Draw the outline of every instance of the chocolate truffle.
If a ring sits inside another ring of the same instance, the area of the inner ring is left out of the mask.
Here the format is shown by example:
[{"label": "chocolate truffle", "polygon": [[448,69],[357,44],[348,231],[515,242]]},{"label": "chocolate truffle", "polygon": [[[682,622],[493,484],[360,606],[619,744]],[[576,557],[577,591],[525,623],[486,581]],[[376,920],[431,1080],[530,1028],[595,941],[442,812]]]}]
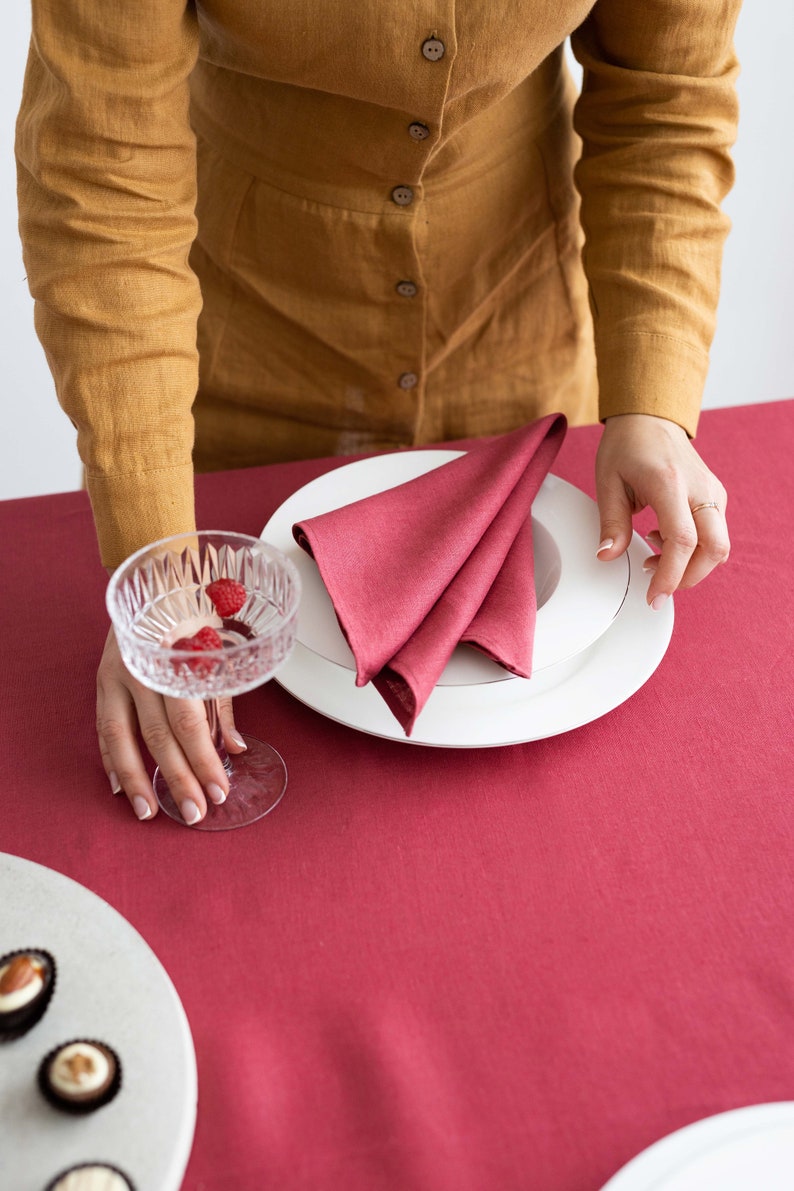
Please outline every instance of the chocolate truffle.
[{"label": "chocolate truffle", "polygon": [[45,1191],[134,1191],[133,1185],[127,1177],[117,1168],[105,1163],[85,1163],[64,1171],[48,1184]]},{"label": "chocolate truffle", "polygon": [[0,1040],[8,1041],[23,1034],[39,1021],[46,1009],[53,991],[55,980],[55,964],[51,954],[41,950],[18,950],[0,957]]},{"label": "chocolate truffle", "polygon": [[60,1045],[45,1057],[39,1068],[38,1080],[41,1091],[52,1105],[71,1113],[86,1113],[91,1112],[112,1100],[118,1092],[121,1081],[121,1069],[118,1057],[112,1049],[104,1043],[93,1040],[79,1039]]}]

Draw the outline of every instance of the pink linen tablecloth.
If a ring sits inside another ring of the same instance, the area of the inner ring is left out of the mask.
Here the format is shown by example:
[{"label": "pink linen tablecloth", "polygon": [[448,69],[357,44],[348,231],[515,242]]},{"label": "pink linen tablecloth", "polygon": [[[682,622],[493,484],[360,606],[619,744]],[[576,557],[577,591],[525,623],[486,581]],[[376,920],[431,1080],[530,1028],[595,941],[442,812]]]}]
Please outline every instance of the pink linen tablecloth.
[{"label": "pink linen tablecloth", "polygon": [[[62,871],[108,900],[142,933],[169,971],[189,1016],[198,1058],[200,1113],[185,1191],[595,1191],[630,1157],[669,1131],[712,1113],[755,1102],[794,1099],[794,754],[792,746],[792,562],[794,402],[704,413],[697,446],[729,489],[733,559],[698,590],[677,596],[673,643],[655,675],[629,702],[596,723],[546,741],[494,750],[437,750],[372,738],[325,720],[272,684],[238,700],[238,725],[278,746],[291,770],[288,792],[276,811],[252,828],[218,835],[192,833],[161,817],[142,825],[109,789],[98,761],[93,730],[94,673],[106,630],[103,588],[86,496],[75,494],[0,503],[0,664],[5,765],[0,793],[0,848]],[[324,460],[204,477],[198,483],[200,524],[257,533],[290,492],[341,461]],[[570,431],[553,471],[590,492],[598,427]]]}]

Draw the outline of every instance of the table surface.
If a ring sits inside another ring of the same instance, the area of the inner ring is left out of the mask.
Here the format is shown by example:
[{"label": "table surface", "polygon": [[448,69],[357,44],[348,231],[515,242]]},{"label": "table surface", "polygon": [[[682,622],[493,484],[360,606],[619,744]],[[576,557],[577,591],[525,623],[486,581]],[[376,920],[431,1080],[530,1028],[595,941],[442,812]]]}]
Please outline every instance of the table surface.
[{"label": "table surface", "polygon": [[[635,696],[598,722],[545,741],[497,749],[438,751],[367,736],[320,717],[273,683],[238,700],[238,727],[275,743],[290,767],[288,792],[278,809],[254,827],[218,835],[193,833],[161,817],[142,825],[108,788],[94,739],[94,676],[106,630],[104,588],[87,500],[83,492],[0,503],[0,666],[4,687],[0,716],[6,763],[0,798],[0,849],[51,866],[107,899],[143,935],[168,971],[185,1006],[198,1055],[198,1128],[184,1186],[189,1191],[527,1191],[596,1191],[625,1161],[665,1134],[707,1115],[753,1103],[794,1099],[794,824],[791,518],[794,511],[794,401],[703,413],[697,448],[729,489],[732,560],[698,589],[677,596],[674,637],[660,668]],[[258,534],[278,504],[301,485],[341,460],[289,464],[199,478],[199,524]],[[591,493],[598,427],[571,430],[553,471]]]}]

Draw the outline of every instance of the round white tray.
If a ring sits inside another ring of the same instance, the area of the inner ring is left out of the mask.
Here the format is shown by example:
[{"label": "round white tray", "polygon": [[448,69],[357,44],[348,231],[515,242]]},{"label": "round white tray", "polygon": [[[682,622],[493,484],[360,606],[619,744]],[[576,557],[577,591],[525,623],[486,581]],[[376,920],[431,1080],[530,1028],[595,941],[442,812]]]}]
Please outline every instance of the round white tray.
[{"label": "round white tray", "polygon": [[[0,1185],[16,1191],[41,1191],[56,1173],[79,1162],[104,1161],[121,1167],[140,1191],[179,1191],[192,1144],[196,1118],[197,1084],[195,1054],[186,1015],[169,976],[144,940],[118,912],[80,884],[48,868],[11,855],[0,853],[0,954],[27,947],[49,950],[57,962],[57,981],[53,997],[41,1021],[21,1038],[0,1044]],[[35,1076],[41,1059],[54,1045],[82,1036],[105,1041],[117,1051],[122,1063],[123,1085],[114,1101],[86,1117],[69,1116],[47,1105],[38,1089]]]}]

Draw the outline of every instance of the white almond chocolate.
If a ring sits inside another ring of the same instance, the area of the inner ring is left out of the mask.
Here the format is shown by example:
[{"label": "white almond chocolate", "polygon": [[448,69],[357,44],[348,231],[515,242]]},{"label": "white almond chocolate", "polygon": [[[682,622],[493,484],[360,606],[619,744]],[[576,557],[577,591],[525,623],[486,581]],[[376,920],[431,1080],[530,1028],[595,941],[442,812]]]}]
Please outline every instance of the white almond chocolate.
[{"label": "white almond chocolate", "polygon": [[103,1050],[87,1042],[75,1042],[66,1046],[59,1051],[49,1068],[49,1081],[51,1086],[58,1094],[68,1097],[89,1095],[102,1089],[110,1082],[112,1075],[111,1060]]},{"label": "white almond chocolate", "polygon": [[[40,993],[44,986],[44,965],[33,957],[17,956],[0,967],[0,1014],[13,1012],[32,1002]],[[22,977],[16,975],[23,963],[26,967]]]}]

